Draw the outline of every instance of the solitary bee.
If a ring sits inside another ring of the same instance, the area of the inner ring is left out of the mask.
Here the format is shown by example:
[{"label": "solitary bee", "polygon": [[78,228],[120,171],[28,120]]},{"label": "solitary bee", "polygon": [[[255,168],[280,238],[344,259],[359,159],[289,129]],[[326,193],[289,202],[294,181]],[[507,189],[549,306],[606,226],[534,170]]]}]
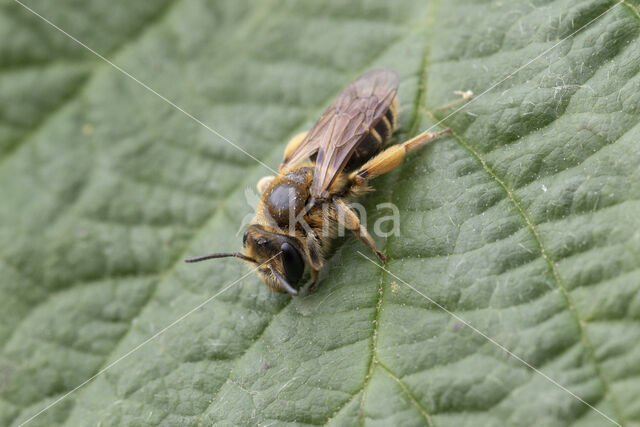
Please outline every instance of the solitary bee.
[{"label": "solitary bee", "polygon": [[310,267],[311,276],[315,285],[330,241],[336,237],[339,225],[351,231],[385,263],[387,258],[376,247],[373,239],[348,203],[372,189],[368,184],[370,180],[397,167],[406,154],[449,130],[435,133],[425,132],[403,143],[385,148],[397,126],[398,105],[396,94],[400,78],[393,70],[373,70],[362,75],[345,89],[319,119],[310,131],[296,135],[288,143],[277,176],[262,177],[257,186],[261,198],[256,210],[256,216],[243,235],[243,253],[219,253],[186,259],[185,262],[196,262],[214,258],[235,257],[257,266],[256,273],[271,290],[297,295],[306,265]]}]

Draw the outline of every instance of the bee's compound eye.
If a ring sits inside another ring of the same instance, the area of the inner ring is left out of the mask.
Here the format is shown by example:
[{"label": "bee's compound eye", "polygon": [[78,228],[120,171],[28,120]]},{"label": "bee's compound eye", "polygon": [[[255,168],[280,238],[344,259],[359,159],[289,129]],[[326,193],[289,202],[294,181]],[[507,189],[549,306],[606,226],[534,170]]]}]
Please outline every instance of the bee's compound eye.
[{"label": "bee's compound eye", "polygon": [[285,276],[290,285],[296,286],[303,274],[304,270],[304,262],[298,250],[292,245],[290,243],[284,242],[281,246]]},{"label": "bee's compound eye", "polygon": [[243,246],[246,246],[246,244],[249,233],[248,231],[245,231],[243,235]]}]

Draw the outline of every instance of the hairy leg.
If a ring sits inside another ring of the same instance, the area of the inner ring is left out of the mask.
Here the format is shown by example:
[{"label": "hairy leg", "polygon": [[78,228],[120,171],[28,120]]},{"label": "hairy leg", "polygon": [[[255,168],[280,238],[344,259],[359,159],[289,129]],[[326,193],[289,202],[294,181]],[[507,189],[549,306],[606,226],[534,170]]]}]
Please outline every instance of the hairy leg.
[{"label": "hairy leg", "polygon": [[397,167],[402,161],[406,153],[423,146],[433,139],[446,133],[451,133],[450,128],[440,132],[425,132],[401,144],[393,145],[383,151],[367,162],[360,168],[349,175],[349,180],[356,185],[364,185],[368,180],[389,172]]},{"label": "hairy leg", "polygon": [[378,250],[373,239],[365,227],[361,224],[359,219],[355,212],[343,201],[339,199],[332,199],[337,211],[339,220],[341,221],[345,227],[347,229],[353,232],[365,245],[371,249],[382,262],[386,262],[386,256]]}]

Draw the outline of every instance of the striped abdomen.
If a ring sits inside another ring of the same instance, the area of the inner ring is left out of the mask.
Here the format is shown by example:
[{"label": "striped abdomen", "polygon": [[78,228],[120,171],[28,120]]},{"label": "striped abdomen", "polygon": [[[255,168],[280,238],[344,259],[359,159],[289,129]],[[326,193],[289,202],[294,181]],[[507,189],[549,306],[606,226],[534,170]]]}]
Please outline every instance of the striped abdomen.
[{"label": "striped abdomen", "polygon": [[398,109],[397,98],[395,98],[385,113],[377,123],[373,125],[370,132],[358,146],[345,166],[345,171],[352,171],[357,169],[382,150],[382,149],[390,140],[397,125],[397,119]]}]

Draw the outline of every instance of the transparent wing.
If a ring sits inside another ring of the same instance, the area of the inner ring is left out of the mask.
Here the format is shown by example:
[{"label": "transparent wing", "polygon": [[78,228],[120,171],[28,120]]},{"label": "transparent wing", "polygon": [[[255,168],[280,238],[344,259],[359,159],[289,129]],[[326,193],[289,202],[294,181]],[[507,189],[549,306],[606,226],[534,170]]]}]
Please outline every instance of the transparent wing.
[{"label": "transparent wing", "polygon": [[361,141],[367,136],[371,129],[384,114],[391,104],[396,94],[399,80],[395,72],[388,70],[374,70],[363,75],[345,89],[330,108],[326,111],[318,122],[310,132],[311,137],[318,140],[318,152],[313,182],[310,191],[313,197],[320,198],[336,177],[344,168],[349,159]]},{"label": "transparent wing", "polygon": [[320,197],[342,170],[358,145],[390,106],[396,94],[399,81],[397,74],[390,70],[374,70],[364,74],[348,86],[336,99],[333,103],[323,114],[300,144],[282,163],[281,170],[311,156],[317,152],[316,167],[311,191],[312,197]]}]

